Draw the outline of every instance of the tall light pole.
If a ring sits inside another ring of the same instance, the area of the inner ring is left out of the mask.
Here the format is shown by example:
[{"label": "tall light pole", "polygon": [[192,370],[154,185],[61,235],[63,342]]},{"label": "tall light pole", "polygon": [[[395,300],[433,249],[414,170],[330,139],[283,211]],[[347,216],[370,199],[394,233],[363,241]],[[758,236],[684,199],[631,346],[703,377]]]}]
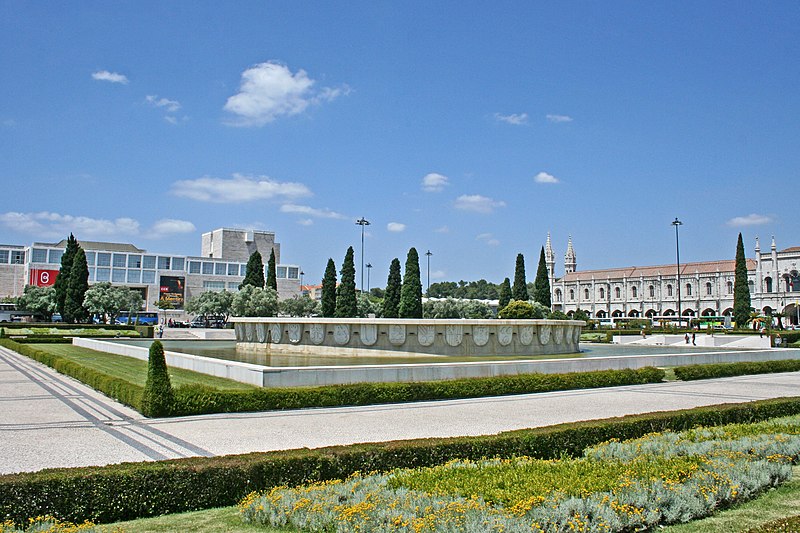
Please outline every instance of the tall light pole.
[{"label": "tall light pole", "polygon": [[679,327],[682,323],[681,295],[680,268],[679,243],[678,228],[683,223],[676,217],[674,221],[671,224],[675,227],[676,241],[676,251],[677,273],[677,285],[678,307]]},{"label": "tall light pole", "polygon": [[430,281],[430,257],[434,254],[429,250],[428,250],[425,255],[427,256],[427,286],[426,295],[428,295],[429,297]]},{"label": "tall light pole", "polygon": [[372,266],[370,262],[366,264],[367,272],[367,293],[371,292],[370,291],[370,275]]},{"label": "tall light pole", "polygon": [[361,219],[357,220],[356,224],[361,226],[361,292],[364,293],[364,238],[365,226],[371,225],[369,221],[367,221],[362,215]]},{"label": "tall light pole", "polygon": [[299,274],[300,274],[300,296],[302,297],[304,293],[303,290],[303,281],[304,271],[301,270]]}]

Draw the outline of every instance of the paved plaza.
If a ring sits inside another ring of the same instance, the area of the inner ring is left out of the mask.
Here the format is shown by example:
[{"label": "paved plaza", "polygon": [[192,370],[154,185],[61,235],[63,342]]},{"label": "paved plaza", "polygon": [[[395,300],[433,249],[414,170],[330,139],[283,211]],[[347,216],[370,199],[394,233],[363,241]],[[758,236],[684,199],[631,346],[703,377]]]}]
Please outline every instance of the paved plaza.
[{"label": "paved plaza", "polygon": [[128,461],[148,461],[195,456],[210,456],[262,451],[429,437],[493,434],[502,431],[632,414],[800,395],[800,372],[739,377],[692,382],[675,382],[611,388],[485,398],[370,406],[209,415],[166,419],[148,419],[76,381],[12,351],[0,347],[0,473],[36,471],[44,468],[99,465]]}]

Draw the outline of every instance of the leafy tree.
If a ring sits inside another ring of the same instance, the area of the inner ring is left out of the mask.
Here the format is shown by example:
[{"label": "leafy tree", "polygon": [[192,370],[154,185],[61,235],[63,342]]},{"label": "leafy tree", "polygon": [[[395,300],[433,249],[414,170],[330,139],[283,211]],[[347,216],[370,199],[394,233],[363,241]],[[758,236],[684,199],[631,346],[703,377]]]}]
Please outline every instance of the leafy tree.
[{"label": "leafy tree", "polygon": [[[225,322],[231,314],[233,305],[234,295],[228,291],[208,291],[188,300],[185,307],[186,313],[202,316],[207,321],[209,316],[221,316]],[[236,295],[243,293],[241,292],[251,291],[258,288],[251,285],[246,285]]]},{"label": "leafy tree", "polygon": [[542,246],[536,277],[534,283],[533,299],[551,309],[551,295],[548,271],[545,256],[544,249]]},{"label": "leafy tree", "polygon": [[107,317],[109,322],[113,324],[117,316],[124,310],[137,310],[141,308],[143,301],[141,295],[138,291],[134,291],[127,287],[117,286],[113,286],[108,282],[99,282],[88,289],[85,294],[84,301],[84,306],[90,314],[96,314],[102,317],[105,323]]},{"label": "leafy tree", "polygon": [[736,323],[736,328],[742,328],[747,324],[751,309],[751,301],[747,277],[747,269],[743,243],[741,233],[739,233],[736,250],[733,307],[733,317]]},{"label": "leafy tree", "polygon": [[246,267],[245,276],[242,282],[239,286],[240,291],[245,286],[264,287],[265,284],[263,258],[257,249],[249,257]]},{"label": "leafy tree", "polygon": [[335,264],[333,259],[329,258],[322,282],[321,310],[323,317],[334,317],[336,309],[336,292],[337,276]]},{"label": "leafy tree", "polygon": [[276,259],[274,249],[272,247],[268,261],[267,275],[266,284],[267,287],[277,291]]},{"label": "leafy tree", "polygon": [[567,315],[563,312],[559,310],[550,313],[549,319],[554,320],[570,320],[569,316]]},{"label": "leafy tree", "polygon": [[499,302],[498,309],[502,309],[507,306],[510,302],[512,298],[512,293],[511,286],[509,278],[506,277],[500,286],[499,297]]},{"label": "leafy tree", "polygon": [[512,299],[518,301],[529,301],[529,296],[526,284],[526,279],[524,257],[521,253],[517,255],[516,261],[514,281],[512,289]]},{"label": "leafy tree", "polygon": [[383,301],[373,298],[366,294],[360,293],[357,299],[358,313],[358,317],[362,318],[366,318],[370,315],[381,316],[383,309]]},{"label": "leafy tree", "polygon": [[401,268],[399,258],[395,258],[391,261],[384,299],[383,312],[382,316],[385,318],[398,318],[401,294]]},{"label": "leafy tree", "polygon": [[401,290],[401,295],[399,309],[399,318],[423,318],[422,297],[422,288],[420,276],[419,261],[419,257],[416,249],[412,247],[409,251],[407,257]]},{"label": "leafy tree", "polygon": [[378,299],[384,299],[385,295],[385,290],[379,287],[374,287],[370,289],[369,294],[372,297]]},{"label": "leafy tree", "polygon": [[27,285],[24,289],[23,295],[18,298],[16,304],[18,309],[30,312],[39,317],[43,317],[46,321],[50,321],[56,308],[55,291],[54,287],[39,287],[31,285]]},{"label": "leafy tree", "polygon": [[507,306],[498,312],[498,317],[501,319],[534,319],[534,312],[533,307],[530,303],[526,301],[512,300]]},{"label": "leafy tree", "polygon": [[441,300],[428,300],[423,304],[424,310],[424,316],[427,318],[455,318],[478,319],[493,318],[493,313],[489,305],[479,301],[473,300],[460,300],[449,298]]},{"label": "leafy tree", "polygon": [[358,310],[356,296],[354,253],[352,246],[350,246],[346,253],[342,267],[341,274],[341,282],[337,288],[336,293],[336,304],[335,317],[340,318],[349,318],[358,316]]},{"label": "leafy tree", "polygon": [[587,312],[579,308],[573,313],[573,315],[572,319],[575,320],[579,320],[587,322],[589,321],[589,317]]},{"label": "leafy tree", "polygon": [[53,286],[55,290],[56,310],[64,317],[66,313],[65,308],[66,297],[74,255],[78,248],[78,243],[75,237],[70,232],[64,253],[61,258],[61,265],[57,276]]},{"label": "leafy tree", "polygon": [[275,316],[278,310],[278,297],[277,293],[274,289],[247,286],[232,296],[231,309],[234,316],[256,317]]},{"label": "leafy tree", "polygon": [[65,314],[62,316],[66,322],[81,323],[86,321],[89,317],[89,313],[83,305],[86,292],[89,288],[88,278],[89,274],[85,253],[82,248],[78,247],[73,258],[69,279],[64,307]]},{"label": "leafy tree", "polygon": [[167,298],[162,298],[157,301],[153,304],[160,310],[170,310],[175,309],[175,303]]},{"label": "leafy tree", "polygon": [[312,299],[307,295],[297,296],[283,300],[279,302],[279,310],[281,314],[294,317],[308,317],[319,313],[320,306],[319,303]]},{"label": "leafy tree", "polygon": [[167,368],[163,346],[161,342],[157,340],[151,344],[149,352],[147,378],[141,401],[141,411],[145,416],[152,417],[165,416],[170,414],[173,404],[173,393]]}]

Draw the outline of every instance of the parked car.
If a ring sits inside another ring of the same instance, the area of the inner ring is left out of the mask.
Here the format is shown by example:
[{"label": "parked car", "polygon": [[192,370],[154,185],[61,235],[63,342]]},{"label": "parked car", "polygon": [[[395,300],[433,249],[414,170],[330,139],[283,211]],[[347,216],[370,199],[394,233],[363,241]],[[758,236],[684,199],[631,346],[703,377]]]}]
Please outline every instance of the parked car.
[{"label": "parked car", "polygon": [[189,327],[194,328],[225,328],[225,321],[224,317],[220,316],[210,316],[206,317],[200,316],[196,316],[190,323]]}]

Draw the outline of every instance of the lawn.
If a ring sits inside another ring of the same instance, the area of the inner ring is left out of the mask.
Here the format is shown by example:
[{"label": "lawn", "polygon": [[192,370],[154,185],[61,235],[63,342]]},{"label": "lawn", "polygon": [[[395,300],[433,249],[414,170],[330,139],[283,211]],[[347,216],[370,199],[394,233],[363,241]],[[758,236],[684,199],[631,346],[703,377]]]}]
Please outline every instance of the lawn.
[{"label": "lawn", "polygon": [[[102,352],[92,350],[67,344],[32,344],[36,349],[59,356],[91,369],[113,376],[143,387],[146,381],[147,373],[147,362],[134,358]],[[173,387],[189,384],[198,384],[216,388],[222,390],[253,390],[254,386],[227,379],[187,370],[170,367],[169,372]]]}]

